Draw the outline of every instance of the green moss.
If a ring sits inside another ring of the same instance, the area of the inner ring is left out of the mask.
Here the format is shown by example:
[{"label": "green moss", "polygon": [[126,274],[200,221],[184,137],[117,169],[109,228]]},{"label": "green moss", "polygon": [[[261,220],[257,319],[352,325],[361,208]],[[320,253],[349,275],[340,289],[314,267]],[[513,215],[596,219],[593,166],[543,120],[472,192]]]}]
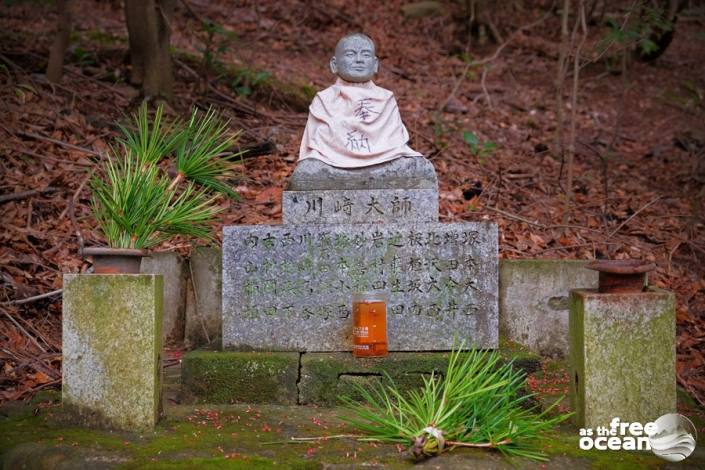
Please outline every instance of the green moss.
[{"label": "green moss", "polygon": [[499,349],[500,354],[505,361],[513,361],[516,368],[523,370],[527,374],[535,371],[539,368],[542,359],[540,355],[531,351],[524,346],[516,342],[510,340],[505,337],[500,336]]},{"label": "green moss", "polygon": [[616,415],[627,421],[649,422],[666,413],[674,412],[676,403],[675,378],[675,310],[673,294],[657,290],[635,294],[599,294],[590,290],[573,290],[571,296],[570,331],[573,355],[571,359],[571,403],[576,411],[576,423],[593,428],[607,423]]},{"label": "green moss", "polygon": [[[416,466],[399,453],[395,446],[360,442],[350,439],[334,439],[317,442],[291,443],[290,436],[304,437],[343,434],[352,432],[338,420],[342,410],[334,408],[316,408],[299,406],[248,405],[212,406],[197,409],[187,406],[169,407],[169,416],[160,423],[154,431],[142,434],[106,432],[65,426],[60,407],[37,408],[26,406],[26,413],[13,413],[14,418],[0,420],[0,453],[5,464],[9,454],[16,469],[39,461],[77,463],[72,468],[88,468],[78,464],[99,456],[121,464],[121,468],[147,468],[151,469],[194,468],[268,469],[273,468],[314,469],[324,468],[328,464],[349,465],[351,469],[377,465],[385,468],[410,469]],[[545,436],[541,446],[553,461],[551,467],[572,468],[621,469],[654,468],[664,465],[664,461],[647,452],[581,450],[578,446],[578,428],[564,424]],[[506,463],[497,453],[480,450],[457,449],[428,462],[431,466],[459,468],[506,468]],[[518,468],[539,466],[522,459],[514,459],[513,463]],[[696,468],[702,463],[702,457],[693,454],[686,462]],[[11,453],[7,451],[19,444],[24,444]]]},{"label": "green moss", "polygon": [[[163,280],[161,275],[68,275],[64,276],[64,366],[66,379],[63,384],[63,397],[65,405],[70,406],[80,422],[122,429],[150,429],[156,421],[159,413],[161,391],[159,362],[162,334]],[[101,404],[96,406],[96,396]]]},{"label": "green moss", "polygon": [[112,433],[92,430],[65,424],[72,419],[65,414],[60,405],[44,408],[35,408],[31,406],[23,406],[26,412],[20,415],[16,415],[0,420],[0,427],[3,431],[0,435],[0,453],[3,453],[9,449],[23,442],[46,442],[54,444],[66,443],[71,445],[75,444],[81,446],[97,446],[105,448],[118,449],[122,447],[122,441],[117,433]]},{"label": "green moss", "polygon": [[[151,462],[138,466],[129,465],[129,468],[139,469],[160,470],[185,469],[212,469],[255,470],[282,469],[281,463],[263,457],[236,456],[233,457],[195,458],[176,461],[165,461]],[[303,462],[287,462],[286,468],[292,469],[309,470],[321,469],[322,465],[316,462]]]},{"label": "green moss", "polygon": [[299,353],[193,351],[184,355],[182,362],[182,388],[185,401],[193,403],[233,403],[238,402],[296,404],[297,400],[296,382],[298,377]]}]

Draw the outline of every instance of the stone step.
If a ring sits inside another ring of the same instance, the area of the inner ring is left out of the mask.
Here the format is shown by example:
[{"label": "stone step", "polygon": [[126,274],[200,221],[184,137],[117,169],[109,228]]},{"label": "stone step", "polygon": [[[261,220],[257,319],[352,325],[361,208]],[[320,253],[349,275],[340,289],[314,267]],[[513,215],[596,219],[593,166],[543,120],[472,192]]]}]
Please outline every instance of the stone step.
[{"label": "stone step", "polygon": [[[383,358],[358,359],[346,352],[318,353],[270,352],[193,351],[183,355],[182,366],[180,403],[197,404],[264,403],[333,406],[341,403],[340,397],[345,395],[358,400],[355,384],[363,385],[392,379],[401,390],[415,389],[423,385],[423,377],[440,376],[446,372],[449,352],[394,352]],[[532,353],[505,350],[500,351],[505,361],[513,360],[516,367],[528,374],[539,368],[541,357]]]}]

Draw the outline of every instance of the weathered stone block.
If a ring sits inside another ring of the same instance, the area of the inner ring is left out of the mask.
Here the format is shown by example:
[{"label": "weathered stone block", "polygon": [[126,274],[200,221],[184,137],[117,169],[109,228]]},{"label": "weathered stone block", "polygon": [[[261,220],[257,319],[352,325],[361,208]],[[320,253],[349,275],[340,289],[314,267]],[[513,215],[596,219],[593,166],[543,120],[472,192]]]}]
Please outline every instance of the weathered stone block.
[{"label": "weathered stone block", "polygon": [[576,289],[570,293],[570,342],[571,380],[570,395],[576,423],[582,427],[608,426],[613,417],[619,417],[622,422],[651,422],[664,414],[676,412],[675,333],[675,298],[673,293],[657,289],[631,294],[598,294],[596,290]]},{"label": "weathered stone block", "polygon": [[192,351],[182,357],[182,401],[186,403],[209,403],[216,404],[241,402],[259,403],[297,404],[297,383],[299,367],[299,353],[269,353],[202,351]]},{"label": "weathered stone block", "polygon": [[434,189],[405,189],[401,190],[385,189],[375,189],[371,190],[328,190],[306,191],[284,191],[282,197],[283,224],[354,224],[377,223],[434,222],[438,222],[438,191]]},{"label": "weathered stone block", "polygon": [[286,191],[352,190],[395,189],[431,189],[437,192],[438,186],[437,176],[433,165],[429,160],[419,157],[403,157],[385,163],[359,168],[337,168],[315,159],[307,159],[299,161],[287,184]]},{"label": "weathered stone block", "polygon": [[191,281],[187,282],[187,298],[185,336],[186,347],[191,348],[204,345],[219,348],[221,343],[222,305],[222,256],[220,248],[198,247],[193,250],[189,262],[189,273]]},{"label": "weathered stone block", "polygon": [[282,215],[284,224],[350,224],[375,223],[438,222],[438,181],[433,165],[427,159],[419,157],[403,157],[385,163],[361,168],[336,168],[315,159],[301,160],[294,171],[282,196]]},{"label": "weathered stone block", "polygon": [[299,404],[316,404],[332,406],[341,403],[340,396],[347,395],[354,399],[359,398],[354,383],[369,385],[386,380],[387,373],[401,390],[408,390],[420,387],[423,383],[423,376],[430,376],[432,372],[439,376],[445,372],[449,355],[447,352],[429,353],[408,353],[400,352],[390,354],[383,358],[355,358],[349,353],[307,353],[302,355],[299,385]]},{"label": "weathered stone block", "polygon": [[[340,396],[347,396],[355,400],[360,398],[356,385],[373,385],[381,382],[388,383],[387,374],[401,391],[417,390],[424,384],[424,378],[429,378],[433,374],[440,379],[447,369],[449,352],[397,352],[382,358],[355,358],[349,353],[302,353],[299,386],[299,404],[315,404],[331,406],[341,403]],[[538,368],[541,357],[530,354],[516,354],[512,352],[502,352],[502,361],[513,361],[517,369],[528,373]]]},{"label": "weathered stone block", "polygon": [[159,274],[163,275],[164,289],[163,324],[162,329],[165,342],[178,342],[184,339],[184,334],[186,299],[186,267],[183,259],[176,253],[155,253],[142,259],[140,270],[141,274]]},{"label": "weathered stone block", "polygon": [[498,340],[497,263],[497,226],[491,223],[470,222],[466,223],[407,225],[403,224],[311,226],[224,226],[223,291],[223,347],[244,350],[335,351],[352,350],[351,294],[356,291],[385,290],[390,292],[387,321],[390,350],[450,350],[455,339],[473,347],[495,348]]},{"label": "weathered stone block", "polygon": [[545,355],[567,356],[569,351],[568,328],[569,306],[569,293],[571,289],[597,287],[598,275],[596,271],[585,269],[586,261],[564,260],[506,260],[500,260],[499,275],[499,319],[500,337],[519,343],[533,351]]},{"label": "weathered stone block", "polygon": [[74,413],[85,424],[129,431],[152,429],[157,422],[161,405],[160,360],[162,337],[163,282],[161,275],[111,275],[65,274],[63,279],[63,367],[62,400],[65,407]]}]

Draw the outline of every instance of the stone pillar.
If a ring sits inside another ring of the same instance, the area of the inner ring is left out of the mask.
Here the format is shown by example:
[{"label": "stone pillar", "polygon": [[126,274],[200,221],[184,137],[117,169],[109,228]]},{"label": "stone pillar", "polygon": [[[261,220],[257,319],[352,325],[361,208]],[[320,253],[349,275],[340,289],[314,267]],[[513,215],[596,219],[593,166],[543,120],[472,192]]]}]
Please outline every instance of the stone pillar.
[{"label": "stone pillar", "polygon": [[62,403],[83,424],[128,431],[153,429],[158,420],[161,404],[161,364],[163,287],[163,275],[115,275],[65,274],[63,291],[63,370]]},{"label": "stone pillar", "polygon": [[578,426],[592,428],[607,426],[614,417],[619,417],[621,422],[639,422],[643,424],[655,420],[664,414],[676,412],[675,331],[675,298],[673,293],[652,288],[645,292],[622,294],[601,294],[592,288],[571,290],[569,323],[571,366],[571,381],[570,394],[572,407],[575,412],[574,421]]}]

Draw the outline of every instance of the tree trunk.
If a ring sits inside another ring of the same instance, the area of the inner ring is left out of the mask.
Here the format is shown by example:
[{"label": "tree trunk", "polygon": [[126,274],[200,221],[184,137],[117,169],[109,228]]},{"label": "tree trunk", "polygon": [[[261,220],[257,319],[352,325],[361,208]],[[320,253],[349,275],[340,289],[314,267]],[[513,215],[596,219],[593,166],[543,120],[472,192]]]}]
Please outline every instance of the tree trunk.
[{"label": "tree trunk", "polygon": [[168,101],[173,97],[173,81],[170,51],[170,42],[171,26],[174,14],[175,0],[125,0],[125,13],[129,37],[130,57],[132,68],[131,83],[141,86],[143,94],[146,99],[164,99]]},{"label": "tree trunk", "polygon": [[64,56],[69,43],[71,28],[71,14],[72,0],[57,0],[57,10],[58,14],[56,34],[52,45],[50,51],[46,75],[48,80],[53,83],[57,82],[61,79],[63,72]]}]

